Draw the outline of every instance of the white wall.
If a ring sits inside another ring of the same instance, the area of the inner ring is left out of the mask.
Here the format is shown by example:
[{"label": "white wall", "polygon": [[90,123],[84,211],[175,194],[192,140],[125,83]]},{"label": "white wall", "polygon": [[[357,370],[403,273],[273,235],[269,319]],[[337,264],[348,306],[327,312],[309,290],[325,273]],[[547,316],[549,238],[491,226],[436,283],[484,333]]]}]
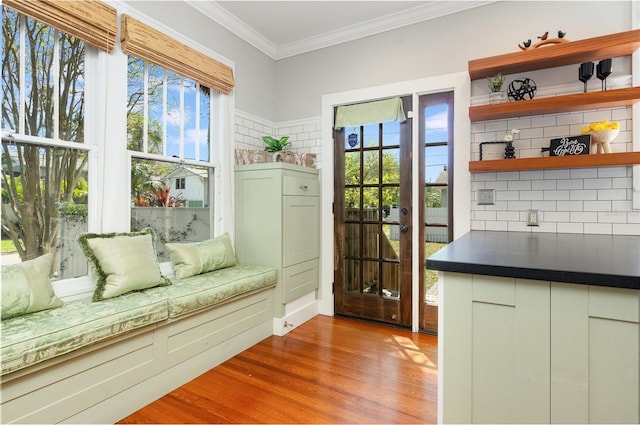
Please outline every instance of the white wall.
[{"label": "white wall", "polygon": [[577,40],[631,29],[631,1],[557,1],[549,2],[527,1],[499,2],[359,40],[278,61],[276,70],[278,99],[276,121],[306,118],[320,115],[321,95],[423,78],[467,71],[467,62],[472,59],[519,51],[517,44],[527,39],[537,41],[536,37],[548,30],[553,36],[559,29],[565,31],[567,40]]}]

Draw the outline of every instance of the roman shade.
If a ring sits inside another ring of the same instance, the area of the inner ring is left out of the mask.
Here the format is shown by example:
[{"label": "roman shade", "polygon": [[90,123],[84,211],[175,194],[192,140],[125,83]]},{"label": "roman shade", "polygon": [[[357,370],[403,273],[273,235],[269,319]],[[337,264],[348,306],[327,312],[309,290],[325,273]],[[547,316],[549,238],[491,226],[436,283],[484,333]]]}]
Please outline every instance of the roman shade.
[{"label": "roman shade", "polygon": [[123,52],[173,71],[180,75],[190,78],[205,86],[219,91],[225,94],[229,94],[234,86],[233,72],[231,68],[190,47],[127,15],[122,15],[121,28],[121,39]]},{"label": "roman shade", "polygon": [[402,100],[398,97],[396,98],[343,106],[338,106],[335,121],[335,128],[341,128],[349,126],[362,126],[370,124],[394,121],[404,122],[406,119],[402,104]]},{"label": "roman shade", "polygon": [[56,0],[3,0],[3,5],[11,8],[23,14],[38,20],[60,31],[64,32],[100,49],[110,52],[115,45],[117,33],[117,13],[115,8],[103,2],[95,0],[74,1]]}]

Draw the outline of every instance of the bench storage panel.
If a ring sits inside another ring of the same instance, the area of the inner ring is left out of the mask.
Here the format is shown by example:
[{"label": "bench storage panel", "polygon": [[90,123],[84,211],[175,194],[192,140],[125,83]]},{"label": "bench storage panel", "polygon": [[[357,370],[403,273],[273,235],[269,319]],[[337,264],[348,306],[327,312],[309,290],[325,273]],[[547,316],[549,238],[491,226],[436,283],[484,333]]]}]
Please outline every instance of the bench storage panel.
[{"label": "bench storage panel", "polygon": [[[69,302],[62,307],[2,321],[2,356],[3,374],[0,386],[2,394],[1,423],[115,422],[210,369],[252,345],[271,335],[276,271],[268,267],[239,265],[177,281],[173,278],[173,285],[135,292],[96,303],[86,299]],[[32,330],[24,324],[31,319],[35,320]],[[23,349],[33,349],[34,354],[20,353]],[[59,322],[52,328],[52,317]],[[36,330],[41,325],[49,331]]]}]

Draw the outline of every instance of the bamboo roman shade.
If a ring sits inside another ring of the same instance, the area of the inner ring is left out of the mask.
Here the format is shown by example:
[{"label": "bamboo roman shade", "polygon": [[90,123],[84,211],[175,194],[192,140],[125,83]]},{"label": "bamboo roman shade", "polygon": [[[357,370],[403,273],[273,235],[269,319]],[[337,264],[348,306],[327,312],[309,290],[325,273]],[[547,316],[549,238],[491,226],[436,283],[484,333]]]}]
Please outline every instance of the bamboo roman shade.
[{"label": "bamboo roman shade", "polygon": [[229,94],[234,86],[233,72],[231,68],[192,48],[187,46],[127,15],[122,15],[121,32],[122,50],[126,53],[173,71],[180,75],[190,78],[205,86],[219,91],[225,94]]},{"label": "bamboo roman shade", "polygon": [[116,9],[103,2],[95,0],[72,1],[64,0],[2,0],[4,5],[62,31],[105,51],[110,52],[115,45],[117,34],[117,14]]}]

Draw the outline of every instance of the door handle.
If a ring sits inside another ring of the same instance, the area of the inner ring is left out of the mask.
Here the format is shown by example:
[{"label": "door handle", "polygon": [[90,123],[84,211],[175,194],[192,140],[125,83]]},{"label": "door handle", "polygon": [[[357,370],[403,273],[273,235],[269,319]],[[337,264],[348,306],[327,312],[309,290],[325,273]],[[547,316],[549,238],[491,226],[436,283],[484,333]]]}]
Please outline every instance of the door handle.
[{"label": "door handle", "polygon": [[406,233],[408,231],[409,227],[408,225],[401,225],[400,227],[400,231],[404,233]]},{"label": "door handle", "polygon": [[404,208],[401,208],[401,211],[402,215],[405,215],[405,217],[408,213],[409,212],[407,208],[406,207],[402,207]]}]

